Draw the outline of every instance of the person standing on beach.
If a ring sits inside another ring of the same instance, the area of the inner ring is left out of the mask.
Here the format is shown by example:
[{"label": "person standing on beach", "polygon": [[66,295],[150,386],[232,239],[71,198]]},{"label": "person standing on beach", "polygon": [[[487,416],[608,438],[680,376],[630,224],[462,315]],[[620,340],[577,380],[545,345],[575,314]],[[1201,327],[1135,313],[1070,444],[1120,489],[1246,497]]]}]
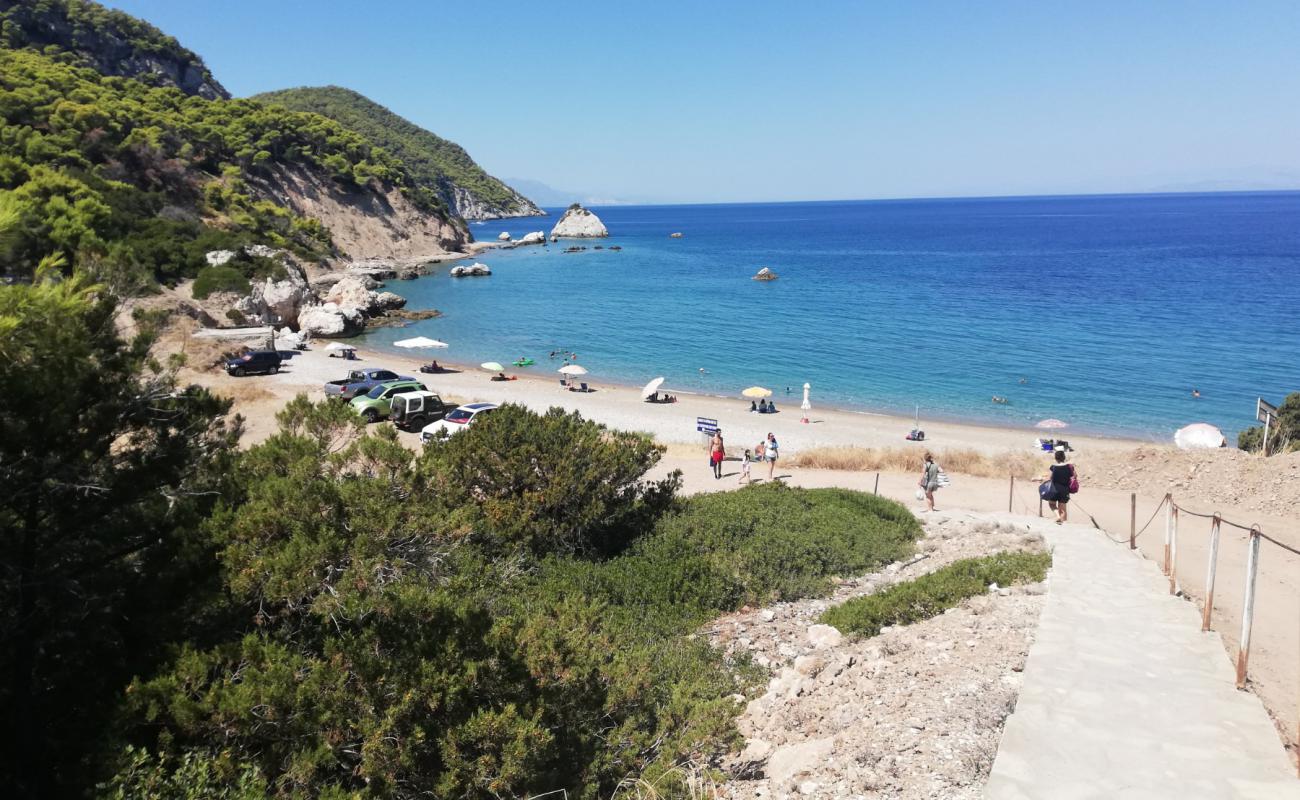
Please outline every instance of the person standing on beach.
[{"label": "person standing on beach", "polygon": [[766,439],[764,450],[764,455],[769,467],[769,481],[774,480],[774,469],[779,453],[779,445],[773,433],[769,432]]},{"label": "person standing on beach", "polygon": [[1055,454],[1056,463],[1050,466],[1049,475],[1047,479],[1051,481],[1051,491],[1048,496],[1048,504],[1052,510],[1057,512],[1056,525],[1064,524],[1068,519],[1068,502],[1073,491],[1077,491],[1077,474],[1072,463],[1068,463],[1065,450],[1057,450]]},{"label": "person standing on beach", "polygon": [[939,468],[930,452],[924,453],[923,473],[917,485],[923,490],[927,505],[927,511],[935,512],[934,493],[938,487]]},{"label": "person standing on beach", "polygon": [[722,476],[722,464],[725,457],[725,448],[723,439],[721,429],[716,429],[710,441],[710,463],[713,469],[715,479],[720,479]]}]

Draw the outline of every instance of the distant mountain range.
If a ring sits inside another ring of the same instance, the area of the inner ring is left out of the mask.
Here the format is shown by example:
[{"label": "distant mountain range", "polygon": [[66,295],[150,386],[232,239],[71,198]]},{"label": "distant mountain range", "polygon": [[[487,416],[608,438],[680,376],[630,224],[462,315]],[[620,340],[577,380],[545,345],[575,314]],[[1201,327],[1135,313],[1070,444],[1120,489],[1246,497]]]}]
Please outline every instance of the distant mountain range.
[{"label": "distant mountain range", "polygon": [[575,201],[584,205],[617,205],[650,204],[656,201],[644,199],[624,198],[613,198],[581,190],[563,189],[556,189],[540,181],[522,178],[507,178],[506,182],[525,194],[540,206],[549,207],[566,207]]}]

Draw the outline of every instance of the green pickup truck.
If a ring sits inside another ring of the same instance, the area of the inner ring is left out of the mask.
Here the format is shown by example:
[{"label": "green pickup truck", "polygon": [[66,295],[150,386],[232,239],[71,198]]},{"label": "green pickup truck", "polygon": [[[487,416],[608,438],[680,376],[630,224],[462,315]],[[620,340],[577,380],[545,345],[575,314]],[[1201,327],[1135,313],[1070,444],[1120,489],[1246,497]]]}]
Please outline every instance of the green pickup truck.
[{"label": "green pickup truck", "polygon": [[353,398],[350,402],[351,407],[368,422],[372,423],[388,417],[391,412],[391,402],[395,396],[412,392],[423,391],[427,388],[422,384],[413,380],[395,380],[378,384],[367,393]]}]

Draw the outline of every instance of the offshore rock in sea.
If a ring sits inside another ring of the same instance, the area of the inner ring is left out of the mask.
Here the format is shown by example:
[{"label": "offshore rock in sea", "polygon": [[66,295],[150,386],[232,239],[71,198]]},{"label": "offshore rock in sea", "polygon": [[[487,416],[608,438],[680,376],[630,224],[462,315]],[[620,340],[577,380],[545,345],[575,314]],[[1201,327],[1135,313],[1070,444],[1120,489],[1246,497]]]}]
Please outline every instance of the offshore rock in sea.
[{"label": "offshore rock in sea", "polygon": [[778,279],[778,275],[767,267],[763,267],[753,276],[753,280],[760,281],[770,281]]},{"label": "offshore rock in sea", "polygon": [[511,235],[507,232],[501,232],[498,237],[498,240],[503,241],[511,241]]},{"label": "offshore rock in sea", "polygon": [[516,244],[521,246],[526,245],[545,244],[546,240],[546,234],[542,231],[535,231],[527,234],[518,240]]},{"label": "offshore rock in sea", "polygon": [[566,211],[551,231],[552,239],[559,238],[600,238],[609,236],[607,229],[598,217],[592,212],[584,208],[579,203],[574,203]]}]

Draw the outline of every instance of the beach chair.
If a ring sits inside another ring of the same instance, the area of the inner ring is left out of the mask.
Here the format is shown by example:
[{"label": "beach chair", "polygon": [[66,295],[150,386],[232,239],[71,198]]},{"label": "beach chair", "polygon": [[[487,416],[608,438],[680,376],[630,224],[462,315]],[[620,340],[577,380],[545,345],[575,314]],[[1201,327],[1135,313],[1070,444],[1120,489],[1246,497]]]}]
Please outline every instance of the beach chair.
[{"label": "beach chair", "polygon": [[562,387],[566,388],[570,388],[565,378],[560,378],[559,383]]},{"label": "beach chair", "polygon": [[585,393],[592,391],[585,382],[580,384],[579,391]]}]

